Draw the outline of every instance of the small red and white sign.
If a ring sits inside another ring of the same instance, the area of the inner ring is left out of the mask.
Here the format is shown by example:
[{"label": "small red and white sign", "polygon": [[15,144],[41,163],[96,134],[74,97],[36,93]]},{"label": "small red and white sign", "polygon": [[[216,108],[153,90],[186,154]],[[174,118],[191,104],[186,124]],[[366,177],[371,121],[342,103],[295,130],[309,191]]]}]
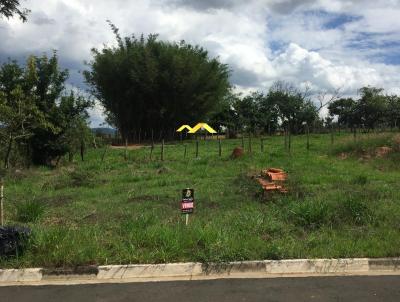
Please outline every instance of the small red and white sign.
[{"label": "small red and white sign", "polygon": [[194,203],[192,202],[182,202],[181,204],[181,208],[182,210],[189,209],[193,209],[194,207]]},{"label": "small red and white sign", "polygon": [[184,214],[189,214],[193,213],[194,209],[194,190],[192,189],[185,189],[183,190],[182,191],[181,212]]}]

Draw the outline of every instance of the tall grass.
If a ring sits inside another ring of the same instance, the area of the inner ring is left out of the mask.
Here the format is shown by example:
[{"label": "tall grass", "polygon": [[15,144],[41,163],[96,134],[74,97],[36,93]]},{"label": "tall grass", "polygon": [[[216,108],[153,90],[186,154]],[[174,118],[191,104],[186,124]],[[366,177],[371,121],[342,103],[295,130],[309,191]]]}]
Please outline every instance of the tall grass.
[{"label": "tall grass", "polygon": [[[164,162],[160,160],[160,146],[156,145],[151,158],[149,148],[128,151],[128,160],[124,160],[124,150],[109,150],[102,161],[102,150],[90,150],[85,162],[78,162],[56,169],[36,168],[26,173],[26,178],[6,178],[6,201],[7,224],[27,224],[34,230],[27,253],[18,258],[0,259],[1,267],[52,266],[70,266],[87,264],[154,263],[185,261],[220,261],[317,257],[380,257],[400,255],[400,181],[400,167],[387,170],[380,169],[389,158],[371,159],[366,162],[352,156],[344,160],[337,157],[338,152],[352,152],[395,142],[392,135],[373,135],[356,138],[362,147],[358,147],[351,136],[342,135],[337,137],[332,147],[329,135],[315,135],[310,138],[311,147],[307,152],[305,136],[293,136],[291,152],[284,151],[284,137],[269,137],[264,140],[264,153],[260,151],[260,141],[253,138],[252,153],[235,160],[230,159],[231,149],[242,144],[240,140],[222,140],[222,157],[218,157],[218,141],[200,141],[199,158],[195,159],[195,143],[186,140],[187,155],[184,159],[184,145],[179,143],[166,145]],[[256,182],[251,177],[267,167],[280,167],[288,172],[288,193],[265,196]],[[195,210],[187,227],[179,210],[181,190],[188,187],[195,188]],[[21,203],[21,200],[33,200],[32,195],[36,201]]]}]

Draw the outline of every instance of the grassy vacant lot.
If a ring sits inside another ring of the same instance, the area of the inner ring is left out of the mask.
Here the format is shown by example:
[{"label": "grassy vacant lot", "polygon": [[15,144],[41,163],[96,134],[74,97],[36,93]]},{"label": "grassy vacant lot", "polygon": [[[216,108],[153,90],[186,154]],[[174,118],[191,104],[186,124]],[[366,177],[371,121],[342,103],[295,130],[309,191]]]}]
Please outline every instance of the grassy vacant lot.
[{"label": "grassy vacant lot", "polygon": [[[131,150],[127,161],[123,159],[124,150],[109,150],[101,163],[102,149],[91,150],[85,162],[78,162],[55,169],[37,168],[12,173],[7,179],[5,191],[7,225],[26,224],[34,231],[26,252],[18,257],[0,260],[0,267],[67,266],[90,264],[148,263],[188,261],[217,261],[318,257],[379,257],[400,255],[400,152],[395,152],[381,158],[375,158],[375,148],[381,146],[396,146],[397,137],[392,134],[376,135],[360,135],[355,144],[351,135],[337,135],[332,147],[329,135],[312,135],[310,151],[306,151],[306,138],[301,136],[293,137],[291,153],[284,151],[283,137],[266,138],[264,154],[260,150],[260,140],[253,139],[253,153],[236,160],[229,159],[231,149],[242,144],[240,140],[224,140],[222,158],[218,156],[217,141],[200,141],[200,158],[195,159],[195,143],[187,142],[187,157],[183,160],[184,146],[179,144],[166,146],[164,162],[159,161],[160,149],[157,145],[151,161],[149,158],[149,149]],[[283,167],[289,174],[289,194],[276,195],[268,200],[263,199],[259,186],[248,176],[265,167]],[[195,188],[196,208],[187,228],[179,211],[181,188]]]}]

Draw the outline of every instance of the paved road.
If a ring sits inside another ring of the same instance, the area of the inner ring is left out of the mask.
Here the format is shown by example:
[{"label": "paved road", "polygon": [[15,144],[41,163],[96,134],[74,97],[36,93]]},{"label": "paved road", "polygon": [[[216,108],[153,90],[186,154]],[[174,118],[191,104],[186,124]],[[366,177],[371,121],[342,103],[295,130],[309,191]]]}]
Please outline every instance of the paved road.
[{"label": "paved road", "polygon": [[202,301],[219,302],[252,301],[250,302],[271,301],[299,302],[304,301],[349,301],[353,302],[360,301],[364,302],[377,301],[400,301],[400,276],[366,276],[362,277],[319,277],[297,278],[249,279],[223,279],[219,280],[164,282],[109,284],[76,285],[58,286],[60,285],[39,286],[0,287],[0,302],[20,302],[25,301],[34,302],[38,301],[43,302],[88,301],[138,301],[149,302],[153,301],[176,302],[182,301],[189,302]]}]

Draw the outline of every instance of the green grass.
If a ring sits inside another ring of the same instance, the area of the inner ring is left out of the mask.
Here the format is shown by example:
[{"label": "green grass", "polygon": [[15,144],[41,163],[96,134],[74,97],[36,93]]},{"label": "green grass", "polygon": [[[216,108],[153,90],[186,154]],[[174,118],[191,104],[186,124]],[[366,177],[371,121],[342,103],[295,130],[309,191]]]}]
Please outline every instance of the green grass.
[{"label": "green grass", "polygon": [[[187,158],[183,159],[184,147],[178,143],[165,146],[165,162],[160,162],[160,146],[156,146],[150,161],[150,148],[129,151],[129,159],[124,161],[124,150],[107,150],[104,162],[100,162],[104,150],[90,150],[85,161],[63,166],[57,169],[41,167],[10,174],[6,180],[5,195],[6,221],[8,225],[27,225],[34,231],[24,255],[0,260],[0,267],[69,266],[89,264],[154,263],[188,261],[215,261],[323,257],[375,257],[400,256],[400,164],[397,151],[384,158],[361,159],[354,149],[358,147],[350,134],[337,135],[332,147],[329,135],[312,135],[310,150],[306,151],[306,138],[294,135],[291,153],[284,151],[284,137],[267,138],[264,142],[264,154],[260,150],[260,140],[253,138],[253,153],[232,161],[229,156],[233,148],[242,144],[240,140],[222,140],[223,155],[219,158],[217,141],[200,141],[200,157],[195,159],[195,144],[187,141]],[[281,167],[289,173],[289,193],[265,198],[257,184],[250,176],[266,167]],[[187,227],[179,210],[181,189],[188,187],[195,188],[196,207]],[[391,134],[386,134],[384,139],[365,134],[356,139],[367,149],[395,142]],[[344,160],[338,154],[347,152],[351,155]]]}]

